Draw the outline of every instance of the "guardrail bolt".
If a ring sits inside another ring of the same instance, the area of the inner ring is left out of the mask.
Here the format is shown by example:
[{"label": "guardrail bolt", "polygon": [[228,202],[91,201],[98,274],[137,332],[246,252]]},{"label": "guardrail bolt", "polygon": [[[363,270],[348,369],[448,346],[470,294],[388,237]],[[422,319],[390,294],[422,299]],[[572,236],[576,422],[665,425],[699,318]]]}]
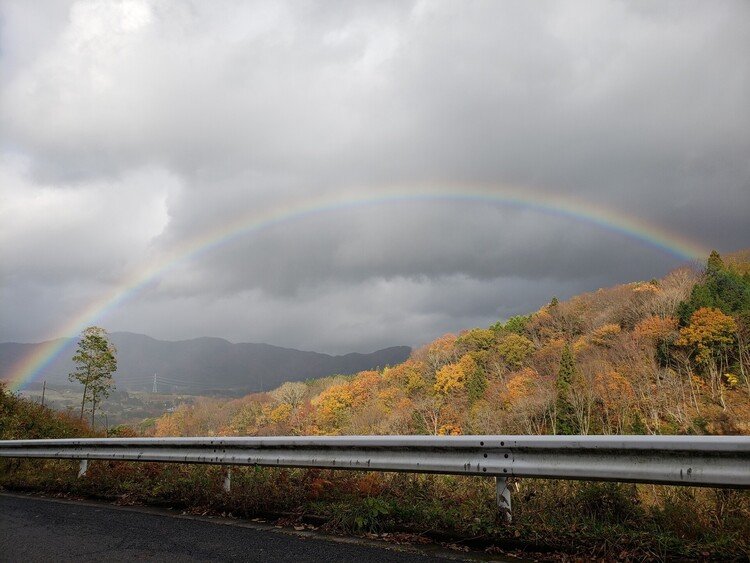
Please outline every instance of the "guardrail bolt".
[{"label": "guardrail bolt", "polygon": [[224,478],[223,484],[223,488],[224,492],[229,493],[231,489],[231,468],[227,468]]},{"label": "guardrail bolt", "polygon": [[86,475],[88,467],[88,459],[82,459],[79,465],[78,478],[80,478]]},{"label": "guardrail bolt", "polygon": [[496,500],[498,507],[500,513],[506,523],[512,523],[511,498],[511,493],[505,477],[499,476],[496,479]]}]

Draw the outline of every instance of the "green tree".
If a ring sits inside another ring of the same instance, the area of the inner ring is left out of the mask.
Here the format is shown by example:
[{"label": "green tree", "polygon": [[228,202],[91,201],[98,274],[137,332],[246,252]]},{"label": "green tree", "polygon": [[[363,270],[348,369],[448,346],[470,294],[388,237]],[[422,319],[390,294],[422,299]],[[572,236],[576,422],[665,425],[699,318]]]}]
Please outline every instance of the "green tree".
[{"label": "green tree", "polygon": [[496,334],[490,329],[475,328],[467,331],[459,336],[456,341],[456,347],[463,353],[487,350],[492,348],[496,341]]},{"label": "green tree", "polygon": [[707,261],[706,272],[709,276],[725,269],[724,263],[720,255],[716,250],[712,250]]},{"label": "green tree", "polygon": [[109,396],[110,391],[114,386],[111,374],[117,370],[116,350],[113,344],[109,341],[107,332],[103,328],[92,326],[85,329],[81,335],[76,352],[72,359],[76,366],[75,371],[69,374],[69,381],[79,381],[84,387],[81,406],[80,416],[82,420],[86,403],[91,401],[92,425],[93,427],[96,406],[103,399]]},{"label": "green tree", "polygon": [[702,308],[715,308],[728,315],[735,315],[750,311],[750,277],[742,275],[738,272],[726,267],[720,256],[716,251],[712,251],[707,262],[704,281],[693,286],[690,297],[678,305],[677,313],[681,326],[689,325],[693,313]]},{"label": "green tree", "polygon": [[523,334],[527,325],[532,317],[529,315],[526,316],[518,315],[512,317],[508,319],[504,326],[505,330],[518,334]]},{"label": "green tree", "polygon": [[472,404],[483,396],[488,384],[486,375],[482,367],[476,361],[471,365],[467,366],[467,372],[466,384],[467,396],[470,404]]},{"label": "green tree", "polygon": [[511,333],[498,344],[497,349],[500,355],[504,361],[511,369],[516,370],[521,368],[534,351],[534,346],[532,341],[525,337],[515,333]]},{"label": "green tree", "polygon": [[575,413],[575,409],[572,400],[572,387],[576,378],[576,368],[572,350],[567,342],[563,349],[556,384],[557,397],[555,407],[555,433],[565,435],[577,434],[578,430]]}]

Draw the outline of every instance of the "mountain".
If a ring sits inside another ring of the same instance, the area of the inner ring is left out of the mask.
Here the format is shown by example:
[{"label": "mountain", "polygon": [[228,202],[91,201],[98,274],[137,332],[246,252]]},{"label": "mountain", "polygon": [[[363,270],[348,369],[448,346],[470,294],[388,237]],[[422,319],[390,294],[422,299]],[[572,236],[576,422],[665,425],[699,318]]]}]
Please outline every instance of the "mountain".
[{"label": "mountain", "polygon": [[[286,381],[298,381],[334,374],[351,374],[361,371],[400,363],[410,356],[411,348],[404,346],[391,347],[367,354],[353,353],[338,356],[254,343],[232,343],[224,339],[207,337],[181,341],[161,341],[142,334],[115,332],[109,337],[117,349],[118,369],[114,377],[119,389],[151,389],[155,373],[159,391],[203,392],[218,391],[250,392],[271,389]],[[56,359],[39,374],[37,381],[47,380],[48,384],[59,385],[68,383],[67,374],[73,370],[72,358],[78,339],[68,339]],[[44,344],[0,343],[0,379],[8,378],[13,365]]]}]

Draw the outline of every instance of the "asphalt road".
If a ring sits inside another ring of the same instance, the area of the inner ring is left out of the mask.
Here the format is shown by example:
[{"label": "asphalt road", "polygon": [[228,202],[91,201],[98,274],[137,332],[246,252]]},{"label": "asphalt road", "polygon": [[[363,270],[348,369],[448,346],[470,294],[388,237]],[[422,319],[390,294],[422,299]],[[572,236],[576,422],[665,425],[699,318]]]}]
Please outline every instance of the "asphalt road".
[{"label": "asphalt road", "polygon": [[182,517],[156,510],[116,507],[105,504],[57,500],[0,493],[0,562],[53,561],[224,561],[303,562],[307,561],[414,562],[449,560],[446,553],[426,553],[403,551],[383,546],[329,538],[319,535],[301,534],[240,522],[227,525],[227,521],[215,521],[204,518]]}]

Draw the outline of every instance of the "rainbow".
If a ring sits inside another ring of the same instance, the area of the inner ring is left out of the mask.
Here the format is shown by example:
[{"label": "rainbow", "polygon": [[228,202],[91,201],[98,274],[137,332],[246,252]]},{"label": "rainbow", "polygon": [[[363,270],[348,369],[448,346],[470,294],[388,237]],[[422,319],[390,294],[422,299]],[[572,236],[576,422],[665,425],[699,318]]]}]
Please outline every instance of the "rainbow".
[{"label": "rainbow", "polygon": [[431,185],[421,186],[382,188],[367,195],[331,194],[296,199],[277,206],[244,214],[231,221],[206,230],[197,236],[185,240],[157,259],[152,260],[135,269],[115,288],[96,299],[56,331],[57,338],[35,347],[34,351],[18,362],[4,378],[10,391],[18,391],[28,384],[58,356],[70,336],[79,333],[87,326],[98,323],[110,312],[123,304],[179,263],[194,259],[220,246],[261,230],[324,213],[337,213],[359,208],[411,202],[458,202],[526,209],[586,223],[623,236],[652,247],[685,261],[703,259],[709,252],[705,246],[641,220],[594,204],[538,191],[511,187],[462,186],[444,187]]}]

